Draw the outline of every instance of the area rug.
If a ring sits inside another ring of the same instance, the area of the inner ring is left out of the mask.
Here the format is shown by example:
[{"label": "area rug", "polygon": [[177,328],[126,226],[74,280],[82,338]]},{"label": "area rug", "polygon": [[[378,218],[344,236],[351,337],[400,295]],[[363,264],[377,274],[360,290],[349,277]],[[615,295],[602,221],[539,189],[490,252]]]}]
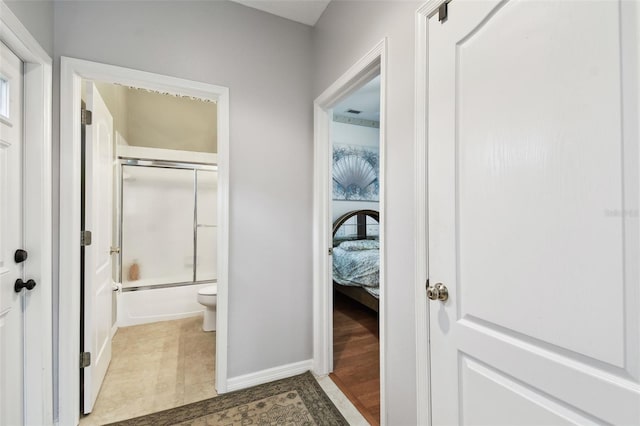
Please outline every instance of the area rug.
[{"label": "area rug", "polygon": [[206,400],[144,416],[111,424],[112,426],[235,426],[256,425],[260,426],[273,425],[301,426],[322,425],[349,425],[321,388],[311,373],[308,372],[297,376],[222,395]]}]

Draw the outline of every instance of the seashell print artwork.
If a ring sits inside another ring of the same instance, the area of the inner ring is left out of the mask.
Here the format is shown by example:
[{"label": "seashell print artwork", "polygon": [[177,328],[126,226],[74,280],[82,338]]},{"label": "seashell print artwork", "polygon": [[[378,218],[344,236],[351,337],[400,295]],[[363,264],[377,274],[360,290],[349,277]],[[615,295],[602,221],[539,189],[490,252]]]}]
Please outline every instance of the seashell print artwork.
[{"label": "seashell print artwork", "polygon": [[333,200],[378,201],[379,196],[378,167],[378,154],[375,149],[359,146],[339,145],[335,145],[333,155]]},{"label": "seashell print artwork", "polygon": [[349,155],[342,158],[335,163],[333,173],[333,178],[346,192],[355,191],[362,192],[376,180],[376,174],[372,165],[362,158],[355,155]]}]

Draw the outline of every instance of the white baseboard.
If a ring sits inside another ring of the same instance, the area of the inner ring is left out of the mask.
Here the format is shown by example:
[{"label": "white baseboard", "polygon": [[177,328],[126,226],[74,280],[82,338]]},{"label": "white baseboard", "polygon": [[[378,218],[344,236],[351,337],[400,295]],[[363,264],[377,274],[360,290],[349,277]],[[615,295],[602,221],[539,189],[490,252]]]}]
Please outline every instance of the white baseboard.
[{"label": "white baseboard", "polygon": [[227,391],[234,391],[281,379],[287,378],[311,370],[313,362],[311,359],[276,367],[244,375],[227,379]]},{"label": "white baseboard", "polygon": [[118,325],[117,322],[113,324],[111,331],[111,337],[112,339],[115,335],[118,329]]}]

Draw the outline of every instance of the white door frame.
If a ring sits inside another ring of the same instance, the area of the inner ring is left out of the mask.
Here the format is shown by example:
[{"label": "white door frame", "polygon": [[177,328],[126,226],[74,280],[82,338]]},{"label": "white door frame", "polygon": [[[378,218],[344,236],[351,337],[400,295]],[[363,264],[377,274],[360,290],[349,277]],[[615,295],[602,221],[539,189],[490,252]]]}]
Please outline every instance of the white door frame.
[{"label": "white door frame", "polygon": [[428,98],[428,30],[429,20],[438,10],[440,6],[451,0],[429,0],[416,11],[415,66],[415,128],[416,212],[415,216],[416,244],[416,279],[415,284],[416,318],[416,380],[417,424],[422,425],[431,425],[430,364],[429,321],[429,306],[426,294],[426,284],[428,277],[428,197],[427,150],[428,142],[427,138]]},{"label": "white door frame", "polygon": [[385,223],[386,127],[386,72],[387,40],[386,37],[350,68],[314,101],[314,156],[313,253],[313,371],[318,375],[327,375],[333,370],[333,330],[332,265],[331,258],[328,254],[332,241],[331,180],[332,155],[331,124],[333,117],[332,109],[338,102],[354,92],[376,75],[380,74],[380,146],[379,177],[380,186],[379,207],[380,219],[379,223],[380,245],[380,304],[379,309],[381,425],[386,424],[385,384],[386,340],[386,279],[385,268],[386,252]]},{"label": "white door frame", "polygon": [[80,411],[79,381],[80,303],[80,178],[81,166],[80,109],[81,83],[82,79],[113,83],[216,101],[218,113],[218,218],[219,222],[218,245],[218,292],[216,346],[216,386],[218,393],[227,393],[227,362],[228,256],[229,234],[229,88],[115,66],[61,56],[60,107],[60,263],[59,277],[60,287],[59,317],[59,379],[58,400],[60,424],[78,425]]},{"label": "white door frame", "polygon": [[23,128],[24,148],[23,186],[29,190],[24,191],[24,244],[30,258],[24,265],[25,276],[34,279],[38,285],[34,291],[29,292],[25,314],[24,378],[25,382],[25,424],[53,424],[53,412],[52,383],[53,379],[52,360],[53,349],[52,334],[52,214],[51,135],[52,109],[52,60],[4,2],[0,1],[0,40],[24,62],[24,117]]}]

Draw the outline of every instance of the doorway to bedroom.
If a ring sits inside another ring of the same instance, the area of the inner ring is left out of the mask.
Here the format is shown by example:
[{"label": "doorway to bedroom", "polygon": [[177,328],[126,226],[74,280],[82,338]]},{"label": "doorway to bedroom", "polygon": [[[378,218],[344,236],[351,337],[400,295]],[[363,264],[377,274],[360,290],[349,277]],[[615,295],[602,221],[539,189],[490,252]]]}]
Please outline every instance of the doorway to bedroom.
[{"label": "doorway to bedroom", "polygon": [[372,426],[380,423],[380,350],[379,327],[380,283],[380,189],[380,75],[378,74],[333,107],[331,127],[331,185],[330,189],[332,225],[332,268],[333,370],[330,377]]},{"label": "doorway to bedroom", "polygon": [[383,39],[326,89],[314,101],[314,273],[313,372],[318,376],[329,375],[370,424],[386,424],[385,395],[386,323],[385,236],[386,68],[387,40]]}]

